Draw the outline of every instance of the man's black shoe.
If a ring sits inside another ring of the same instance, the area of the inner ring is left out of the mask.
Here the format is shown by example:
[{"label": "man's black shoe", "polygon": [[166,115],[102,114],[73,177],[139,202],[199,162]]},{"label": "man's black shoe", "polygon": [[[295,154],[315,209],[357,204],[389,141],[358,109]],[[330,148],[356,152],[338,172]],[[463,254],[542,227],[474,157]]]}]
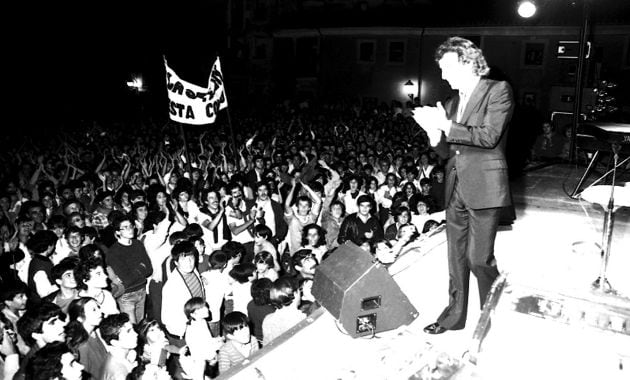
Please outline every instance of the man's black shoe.
[{"label": "man's black shoe", "polygon": [[434,335],[443,333],[448,330],[447,329],[439,325],[439,323],[435,322],[425,327],[423,330],[426,333]]}]

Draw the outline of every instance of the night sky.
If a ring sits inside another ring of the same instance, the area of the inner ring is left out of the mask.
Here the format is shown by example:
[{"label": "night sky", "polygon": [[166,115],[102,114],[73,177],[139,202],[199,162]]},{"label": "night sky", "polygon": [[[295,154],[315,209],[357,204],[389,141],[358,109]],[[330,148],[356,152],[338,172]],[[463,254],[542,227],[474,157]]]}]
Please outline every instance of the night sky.
[{"label": "night sky", "polygon": [[[226,39],[225,12],[225,0],[161,2],[144,0],[114,1],[50,2],[34,5],[30,3],[18,5],[21,9],[6,14],[27,15],[5,33],[8,67],[4,83],[15,92],[5,109],[10,109],[12,115],[20,115],[21,125],[37,128],[46,125],[78,119],[116,118],[136,107],[134,96],[125,85],[134,73],[142,73],[151,93],[147,95],[149,102],[160,104],[166,96],[163,86],[162,54],[166,54],[172,67],[183,77],[192,82],[204,83],[216,53],[224,49]],[[486,23],[501,17],[513,18],[516,0],[440,0],[435,11],[446,16],[432,19],[449,22],[451,9],[458,8],[467,23]],[[596,0],[598,10],[609,9],[609,13],[620,15],[629,9],[630,0]],[[414,23],[413,16],[398,19],[406,23]],[[550,2],[568,4],[568,0],[544,0]]]}]

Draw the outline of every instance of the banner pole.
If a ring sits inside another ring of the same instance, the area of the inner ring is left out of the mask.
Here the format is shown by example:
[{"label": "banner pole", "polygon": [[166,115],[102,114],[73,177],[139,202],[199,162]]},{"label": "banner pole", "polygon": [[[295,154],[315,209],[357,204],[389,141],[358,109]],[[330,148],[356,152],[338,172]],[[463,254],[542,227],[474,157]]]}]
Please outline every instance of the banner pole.
[{"label": "banner pole", "polygon": [[189,155],[188,151],[187,142],[182,122],[178,122],[179,127],[182,140],[183,140],[184,148],[184,153],[186,161],[186,168],[189,174],[189,178],[192,182],[192,175],[191,164]]},{"label": "banner pole", "polygon": [[231,118],[229,110],[229,106],[226,110],[228,125],[230,131],[230,135],[232,147],[235,163],[235,167],[237,167],[240,171],[240,160],[238,156],[237,146],[236,146],[234,133],[232,125]]}]

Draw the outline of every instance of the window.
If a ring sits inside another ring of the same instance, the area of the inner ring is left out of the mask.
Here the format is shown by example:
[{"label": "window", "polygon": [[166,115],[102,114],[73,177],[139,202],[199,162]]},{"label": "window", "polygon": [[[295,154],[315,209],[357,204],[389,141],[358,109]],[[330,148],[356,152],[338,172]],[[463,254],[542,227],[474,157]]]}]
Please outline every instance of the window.
[{"label": "window", "polygon": [[388,63],[405,63],[405,41],[389,41],[388,46]]},{"label": "window", "polygon": [[542,68],[545,62],[545,58],[546,42],[542,41],[540,42],[525,42],[523,46],[523,51],[522,56],[521,67],[526,68]]},{"label": "window", "polygon": [[375,48],[376,46],[375,41],[369,41],[363,40],[359,41],[358,48],[358,61],[361,63],[371,63],[375,62]]}]

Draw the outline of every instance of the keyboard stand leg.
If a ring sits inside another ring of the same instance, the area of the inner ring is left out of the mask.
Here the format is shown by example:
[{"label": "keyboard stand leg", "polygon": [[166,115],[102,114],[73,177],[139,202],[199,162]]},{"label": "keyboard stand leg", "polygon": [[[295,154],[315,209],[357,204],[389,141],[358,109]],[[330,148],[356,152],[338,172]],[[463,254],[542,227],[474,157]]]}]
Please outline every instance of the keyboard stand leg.
[{"label": "keyboard stand leg", "polygon": [[584,182],[590,173],[597,162],[599,158],[600,152],[598,149],[594,154],[591,160],[588,165],[586,170],[578,182],[578,183],[573,191],[570,196],[571,198],[576,199],[579,192]]}]

